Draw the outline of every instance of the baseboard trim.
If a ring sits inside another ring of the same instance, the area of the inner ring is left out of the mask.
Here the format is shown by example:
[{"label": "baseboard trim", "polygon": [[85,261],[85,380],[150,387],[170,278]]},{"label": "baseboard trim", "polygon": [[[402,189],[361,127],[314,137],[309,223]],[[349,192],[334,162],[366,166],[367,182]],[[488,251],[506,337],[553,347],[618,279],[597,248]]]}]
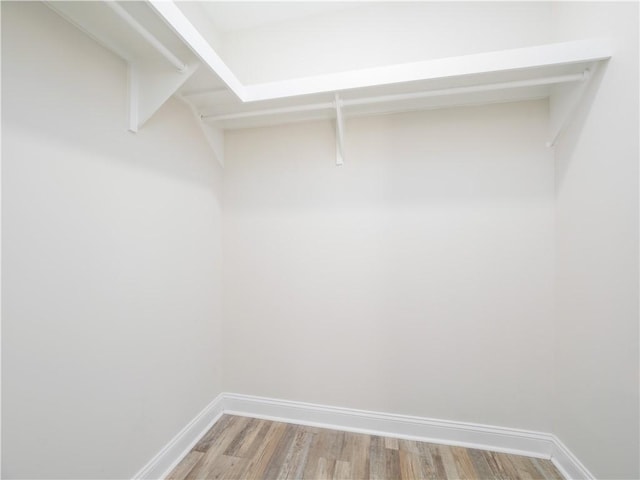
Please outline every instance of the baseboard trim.
[{"label": "baseboard trim", "polygon": [[379,435],[521,455],[538,458],[550,459],[567,479],[580,479],[591,480],[595,478],[561,441],[551,434],[525,430],[462,422],[369,411],[231,393],[222,393],[217,397],[180,432],[132,478],[139,480],[164,479],[191,449],[202,435],[224,414],[236,415],[367,434]]},{"label": "baseboard trim", "polygon": [[202,436],[207,432],[224,413],[224,394],[220,394],[210,403],[177,434],[170,440],[168,444],[159,451],[143,468],[134,475],[133,480],[151,480],[164,479],[173,469],[188,453]]},{"label": "baseboard trim", "polygon": [[596,478],[563,443],[553,434],[554,446],[551,459],[555,466],[565,478],[575,480],[595,480]]},{"label": "baseboard trim", "polygon": [[495,451],[533,457],[550,459],[553,447],[552,436],[544,433],[454,421],[447,421],[411,416],[368,411],[244,395],[232,394],[225,394],[224,401],[225,413],[266,419],[353,432],[392,437]]}]

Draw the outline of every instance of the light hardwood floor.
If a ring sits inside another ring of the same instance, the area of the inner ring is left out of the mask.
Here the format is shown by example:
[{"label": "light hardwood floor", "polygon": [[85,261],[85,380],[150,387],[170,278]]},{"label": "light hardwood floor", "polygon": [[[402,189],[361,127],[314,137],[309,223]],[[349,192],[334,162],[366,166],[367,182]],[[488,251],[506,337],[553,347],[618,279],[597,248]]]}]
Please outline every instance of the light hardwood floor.
[{"label": "light hardwood floor", "polygon": [[559,480],[563,478],[550,461],[479,450],[310,427],[236,416],[224,415],[203,437],[167,478],[176,480],[191,479],[369,479],[405,480],[410,479],[499,479],[503,480],[532,479]]}]

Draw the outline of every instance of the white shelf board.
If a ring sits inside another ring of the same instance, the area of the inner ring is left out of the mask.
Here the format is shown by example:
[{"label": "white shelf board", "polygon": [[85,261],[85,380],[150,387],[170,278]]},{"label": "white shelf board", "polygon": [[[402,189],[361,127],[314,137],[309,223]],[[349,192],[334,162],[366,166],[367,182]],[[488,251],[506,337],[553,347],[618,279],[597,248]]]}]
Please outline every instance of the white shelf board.
[{"label": "white shelf board", "polygon": [[522,101],[550,96],[552,85],[563,83],[581,84],[594,64],[610,57],[611,53],[607,42],[602,40],[585,40],[492,52],[346,72],[254,85],[243,85],[244,100],[229,90],[215,89],[209,92],[201,91],[186,98],[208,123],[222,129],[233,129],[330,118],[335,114],[334,93],[340,94],[346,117],[382,114],[413,110],[488,103]]},{"label": "white shelf board", "polygon": [[[145,2],[47,2],[51,7],[129,62],[149,71],[148,64],[173,63],[170,55],[160,55],[164,46],[189,68],[188,80],[176,83],[180,95],[217,139],[222,130],[320,119],[335,118],[338,108],[347,117],[498,102],[509,102],[549,97],[554,84],[584,85],[587,73],[601,62],[611,57],[612,52],[607,40],[591,39],[526,47],[324,74],[257,84],[244,84],[226,64],[212,45],[178,6],[171,0],[149,0]],[[162,84],[164,73],[157,73],[139,92],[144,93]],[[152,97],[154,108],[164,98],[164,94]],[[143,38],[147,33],[156,44],[156,48]],[[197,69],[198,62],[209,68]],[[127,25],[128,15],[135,19]]]},{"label": "white shelf board", "polygon": [[591,63],[609,58],[611,54],[607,42],[595,40],[584,40],[513,49],[452,57],[349,71],[296,79],[245,86],[243,101],[256,101],[330,92],[408,84],[415,82],[419,83],[446,79],[447,83],[477,77],[484,77],[482,83],[501,82],[513,79],[508,76],[532,79],[563,74],[575,69],[584,69]]},{"label": "white shelf board", "polygon": [[445,81],[449,87],[462,80],[478,83],[503,82],[510,76],[532,79],[566,74],[570,71],[584,71],[591,63],[607,59],[612,55],[606,40],[586,40],[551,44],[429,60],[342,72],[257,84],[243,84],[225,63],[212,46],[174,3],[166,0],[149,0],[151,5],[205,64],[222,79],[229,89],[242,103],[257,102],[339,92],[343,95],[348,91],[367,89],[367,96],[385,95],[383,89],[398,85],[414,91],[430,87],[425,83]]},{"label": "white shelf board", "polygon": [[[150,64],[166,65],[166,61],[159,52],[146,41],[135,31],[105,2],[51,1],[45,1],[47,5],[67,20],[122,58],[129,62],[139,62]],[[146,3],[134,2],[124,2],[116,4],[134,17],[172,50],[175,54],[184,58],[185,62],[193,58],[193,54],[167,26],[157,18],[153,11]]]},{"label": "white shelf board", "polygon": [[[149,0],[154,8],[213,73],[226,84],[228,91],[216,89],[209,93],[200,89],[197,95],[185,95],[185,98],[206,121],[217,128],[230,129],[325,118],[331,118],[331,109],[335,111],[334,94],[340,94],[346,116],[379,114],[424,108],[443,108],[447,106],[515,101],[550,96],[550,85],[570,81],[577,83],[586,78],[585,72],[595,63],[611,58],[611,50],[607,41],[595,39],[566,42],[391,65],[256,84],[243,84],[229,68],[215,50],[172,2],[161,0]],[[405,98],[425,93],[431,98]]]}]

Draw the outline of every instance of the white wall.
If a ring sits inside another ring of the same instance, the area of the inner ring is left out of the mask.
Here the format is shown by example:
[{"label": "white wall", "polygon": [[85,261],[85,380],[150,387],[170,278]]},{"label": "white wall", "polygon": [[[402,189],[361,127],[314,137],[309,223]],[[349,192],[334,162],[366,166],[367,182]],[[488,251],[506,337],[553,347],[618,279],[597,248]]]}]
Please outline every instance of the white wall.
[{"label": "white wall", "polygon": [[368,5],[315,15],[306,18],[283,21],[249,29],[232,31],[222,34],[221,55],[241,81],[251,83],[277,80],[361,68],[534,45],[548,42],[550,6],[545,2],[376,2]]},{"label": "white wall", "polygon": [[420,112],[347,121],[345,166],[335,167],[335,143],[332,124],[325,122],[228,132],[226,136],[224,235],[225,389],[229,391],[365,409],[549,431],[552,357],[553,249],[553,165],[550,150],[545,147],[548,114],[546,101]]},{"label": "white wall", "polygon": [[221,301],[220,170],[186,107],[172,100],[136,135],[126,132],[126,65],[39,2],[2,3],[2,204],[3,208],[2,413],[3,478],[130,478],[220,391],[218,354]]},{"label": "white wall", "polygon": [[561,2],[553,5],[553,19],[557,40],[605,36],[613,40],[614,52],[609,64],[598,76],[575,120],[556,148],[557,194],[557,295],[555,393],[553,431],[598,478],[640,478],[639,357],[638,264],[638,179],[639,143],[638,2],[620,3]]}]

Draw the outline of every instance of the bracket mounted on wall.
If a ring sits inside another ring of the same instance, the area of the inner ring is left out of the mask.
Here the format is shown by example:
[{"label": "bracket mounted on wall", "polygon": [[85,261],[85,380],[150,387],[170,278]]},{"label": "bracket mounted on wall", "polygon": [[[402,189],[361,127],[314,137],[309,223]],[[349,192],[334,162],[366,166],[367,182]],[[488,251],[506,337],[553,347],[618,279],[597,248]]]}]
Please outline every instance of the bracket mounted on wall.
[{"label": "bracket mounted on wall", "polygon": [[160,54],[173,69],[169,70],[161,67],[146,65],[142,62],[128,62],[129,114],[129,130],[135,133],[184,83],[195,71],[199,65],[198,61],[188,65],[180,59],[156,37],[119,4],[114,1],[108,1],[104,3],[123,21],[155,50]]},{"label": "bracket mounted on wall", "polygon": [[160,68],[154,65],[146,65],[142,63],[128,63],[128,84],[129,124],[128,129],[135,134],[171,96],[176,93],[179,89],[198,68],[199,63],[186,64],[184,71],[173,71]]},{"label": "bracket mounted on wall", "polygon": [[551,118],[550,139],[545,145],[550,148],[554,147],[557,141],[573,120],[600,66],[600,62],[593,62],[584,72],[578,86],[568,89],[563,85],[558,85],[554,86],[555,89],[551,95],[552,101],[550,102],[551,108]]},{"label": "bracket mounted on wall", "polygon": [[[149,22],[157,16],[150,7],[140,2],[120,2],[112,1],[90,2],[65,2],[47,1],[47,5],[59,14],[127,62],[128,70],[128,129],[135,133],[188,80],[201,64],[193,54],[185,52],[186,61],[177,56],[171,49],[184,49],[184,44],[165,26]],[[158,39],[158,34],[167,41],[174,38],[171,48]],[[154,26],[155,34],[145,25]]]}]

